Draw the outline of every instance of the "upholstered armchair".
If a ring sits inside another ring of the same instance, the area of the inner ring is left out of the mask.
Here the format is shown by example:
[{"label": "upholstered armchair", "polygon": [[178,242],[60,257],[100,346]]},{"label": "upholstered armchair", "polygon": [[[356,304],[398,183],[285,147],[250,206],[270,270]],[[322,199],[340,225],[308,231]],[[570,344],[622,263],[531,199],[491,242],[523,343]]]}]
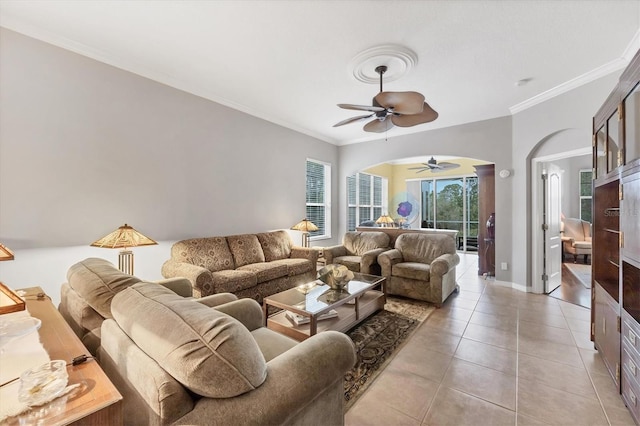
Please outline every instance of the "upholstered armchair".
[{"label": "upholstered armchair", "polygon": [[589,222],[576,218],[566,218],[561,222],[561,227],[563,246],[563,258],[565,252],[574,256],[574,264],[577,260],[578,255],[584,255],[584,263],[587,263],[588,256],[591,255],[592,246],[591,235],[591,225]]},{"label": "upholstered armchair", "polygon": [[376,275],[380,275],[381,270],[377,260],[379,254],[389,249],[389,236],[382,232],[373,231],[375,232],[348,232],[343,236],[343,245],[328,247],[323,249],[324,257],[327,264],[338,264],[346,266],[350,271]]},{"label": "upholstered armchair", "polygon": [[393,294],[430,302],[440,307],[450,294],[458,289],[456,282],[456,266],[461,262],[455,248],[455,240],[448,235],[409,233],[398,235],[395,244],[395,248],[384,252],[378,256],[378,261],[381,266],[382,274],[386,278],[385,287],[387,294]]},{"label": "upholstered armchair", "polygon": [[356,362],[355,346],[347,335],[334,331],[325,331],[300,342],[265,328],[261,306],[253,299],[241,299],[212,308],[202,305],[195,300],[182,298],[158,285],[139,283],[117,294],[112,301],[113,319],[105,320],[102,325],[103,344],[100,349],[101,366],[123,396],[123,416],[125,424],[144,425],[186,424],[193,425],[343,425],[344,375]]}]

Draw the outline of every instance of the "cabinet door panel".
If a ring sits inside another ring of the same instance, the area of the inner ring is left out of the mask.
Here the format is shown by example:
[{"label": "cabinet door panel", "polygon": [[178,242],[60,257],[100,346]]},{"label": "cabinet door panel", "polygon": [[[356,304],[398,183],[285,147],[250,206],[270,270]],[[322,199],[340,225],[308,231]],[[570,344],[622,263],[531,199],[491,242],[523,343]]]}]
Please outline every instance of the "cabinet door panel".
[{"label": "cabinet door panel", "polygon": [[640,85],[637,85],[625,100],[625,157],[627,163],[634,159],[640,158]]},{"label": "cabinet door panel", "polygon": [[620,165],[619,149],[620,137],[619,132],[620,128],[619,123],[619,116],[617,111],[607,120],[607,139],[606,143],[607,157],[607,172],[613,171],[615,169]]}]

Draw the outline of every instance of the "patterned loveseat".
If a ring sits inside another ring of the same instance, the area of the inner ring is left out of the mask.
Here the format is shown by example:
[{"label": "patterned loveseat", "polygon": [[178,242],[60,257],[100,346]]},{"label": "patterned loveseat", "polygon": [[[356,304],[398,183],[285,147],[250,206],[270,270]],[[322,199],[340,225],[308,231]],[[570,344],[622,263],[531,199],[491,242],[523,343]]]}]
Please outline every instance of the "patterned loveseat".
[{"label": "patterned loveseat", "polygon": [[162,265],[162,273],[165,278],[185,277],[192,283],[194,297],[201,297],[218,293],[234,293],[238,298],[250,297],[261,303],[264,297],[316,279],[316,268],[318,253],[315,249],[293,246],[290,236],[285,230],[262,233],[190,239],[176,242],[171,248],[171,258]]}]

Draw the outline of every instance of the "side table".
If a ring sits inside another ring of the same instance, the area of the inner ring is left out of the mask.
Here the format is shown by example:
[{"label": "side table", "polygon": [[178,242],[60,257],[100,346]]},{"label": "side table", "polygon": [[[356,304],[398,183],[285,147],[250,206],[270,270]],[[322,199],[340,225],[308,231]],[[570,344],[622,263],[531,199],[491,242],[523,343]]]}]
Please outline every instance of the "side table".
[{"label": "side table", "polygon": [[[47,410],[48,406],[54,404],[56,400],[41,407],[36,407],[24,414],[7,419],[2,425],[16,425],[23,424],[20,417],[27,417],[34,414],[43,415],[38,422],[49,425],[66,425],[70,424],[85,425],[119,425],[123,424],[122,409],[122,397],[95,360],[89,358],[87,362],[67,368],[69,385],[79,383],[83,385],[80,392],[67,399],[63,407],[56,407],[56,410]],[[23,297],[26,302],[26,307],[32,317],[40,319],[42,323],[38,332],[43,346],[51,359],[61,359],[70,362],[74,357],[90,354],[53,304],[40,287],[29,287],[21,290],[27,293]],[[39,293],[45,297],[37,297]]]}]

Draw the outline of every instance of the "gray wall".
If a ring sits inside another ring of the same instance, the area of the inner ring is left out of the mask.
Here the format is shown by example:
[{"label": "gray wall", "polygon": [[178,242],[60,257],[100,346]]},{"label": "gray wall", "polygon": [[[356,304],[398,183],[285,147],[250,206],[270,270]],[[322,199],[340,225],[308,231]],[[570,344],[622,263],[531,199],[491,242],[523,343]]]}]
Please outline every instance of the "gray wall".
[{"label": "gray wall", "polygon": [[[346,231],[346,177],[362,169],[392,160],[425,155],[449,155],[473,158],[495,163],[496,173],[503,169],[512,169],[511,138],[511,116],[471,123],[458,126],[389,138],[385,140],[342,146],[339,150],[340,157],[339,192],[340,209],[339,214],[340,225],[339,235]],[[512,178],[502,179],[496,175],[496,266],[505,261],[511,265],[511,204]],[[497,280],[512,281],[510,268],[506,271],[496,270]]]},{"label": "gray wall", "polygon": [[[46,279],[59,285],[69,265],[80,258],[58,260],[65,265],[47,275],[26,278],[44,257],[55,257],[55,252],[45,250],[35,258],[20,250],[69,247],[87,247],[83,253],[74,251],[74,256],[96,255],[87,245],[126,222],[157,241],[171,241],[189,237],[219,235],[289,228],[305,216],[306,157],[332,163],[333,182],[337,182],[337,147],[327,143],[116,68],[5,29],[0,30],[0,242],[16,250],[16,260],[0,264],[0,277],[15,287],[37,284]],[[144,250],[140,256],[154,255],[154,264],[159,274],[161,263],[170,256],[167,247],[159,253]],[[338,240],[317,241],[327,246]],[[337,205],[337,192],[333,190],[333,205]],[[336,208],[331,223],[338,224]]]},{"label": "gray wall", "polygon": [[513,126],[512,147],[514,168],[512,200],[513,206],[512,216],[513,224],[511,236],[513,252],[519,254],[513,258],[513,274],[515,282],[532,287],[531,270],[531,241],[532,237],[531,184],[531,159],[591,147],[591,138],[592,118],[616,84],[620,72],[616,72],[570,91],[518,113],[513,116]]}]

